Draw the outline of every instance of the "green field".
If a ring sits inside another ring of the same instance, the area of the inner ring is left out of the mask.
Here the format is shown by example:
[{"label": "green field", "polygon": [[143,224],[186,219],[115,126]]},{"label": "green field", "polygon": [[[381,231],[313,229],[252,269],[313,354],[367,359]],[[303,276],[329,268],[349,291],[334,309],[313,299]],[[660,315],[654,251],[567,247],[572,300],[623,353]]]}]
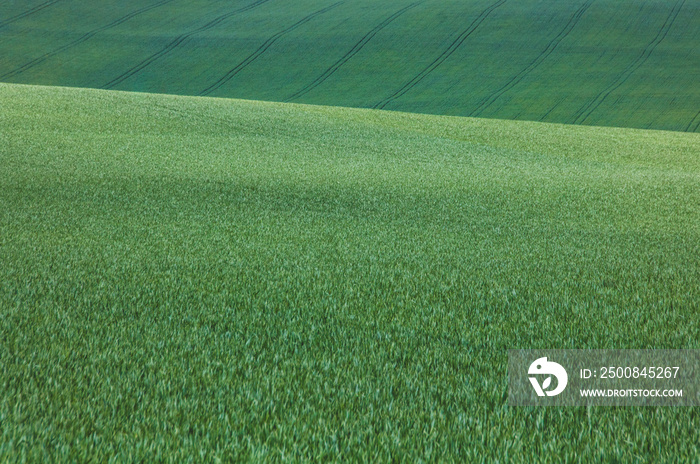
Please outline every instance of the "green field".
[{"label": "green field", "polygon": [[507,348],[700,348],[700,134],[448,117],[290,104],[0,84],[0,461],[159,462],[279,461],[446,462],[699,462],[699,408],[516,408],[507,406]]},{"label": "green field", "polygon": [[0,82],[98,88],[189,95],[200,95],[406,111],[435,114],[700,132],[700,0],[384,0],[294,0],[107,0],[93,3],[85,0],[12,0],[0,2]]}]

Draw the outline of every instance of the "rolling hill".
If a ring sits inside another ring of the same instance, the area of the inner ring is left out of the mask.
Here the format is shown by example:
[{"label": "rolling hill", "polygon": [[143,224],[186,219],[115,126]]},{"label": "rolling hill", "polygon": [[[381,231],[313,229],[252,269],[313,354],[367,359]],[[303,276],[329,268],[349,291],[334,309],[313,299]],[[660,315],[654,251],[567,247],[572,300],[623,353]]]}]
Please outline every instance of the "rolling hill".
[{"label": "rolling hill", "polygon": [[[693,462],[699,455],[698,408],[516,408],[506,406],[508,348],[700,348],[700,134],[440,116],[291,104],[0,83],[0,461],[188,462],[294,461],[614,462]],[[60,6],[67,2],[44,2],[12,24]],[[189,16],[193,28],[203,19]]]},{"label": "rolling hill", "polygon": [[84,0],[7,1],[0,4],[0,82],[82,87],[358,107],[449,115],[700,132],[700,3],[696,0],[474,0],[377,1],[187,0],[141,0],[89,2]]}]

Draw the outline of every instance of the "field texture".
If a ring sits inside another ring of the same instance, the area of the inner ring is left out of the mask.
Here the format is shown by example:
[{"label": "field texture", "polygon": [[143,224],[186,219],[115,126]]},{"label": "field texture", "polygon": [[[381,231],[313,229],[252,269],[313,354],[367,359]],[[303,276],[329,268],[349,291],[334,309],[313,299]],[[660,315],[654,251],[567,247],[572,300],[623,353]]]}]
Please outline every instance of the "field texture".
[{"label": "field texture", "polygon": [[479,117],[700,132],[700,0],[384,0],[236,0],[53,0],[1,1],[0,6],[0,82],[68,86],[321,104]]},{"label": "field texture", "polygon": [[252,460],[403,462],[696,462],[700,455],[699,408],[508,408],[506,368],[508,348],[700,348],[700,134],[473,119],[271,103],[1,84],[0,97],[0,460],[66,461],[205,462]]}]

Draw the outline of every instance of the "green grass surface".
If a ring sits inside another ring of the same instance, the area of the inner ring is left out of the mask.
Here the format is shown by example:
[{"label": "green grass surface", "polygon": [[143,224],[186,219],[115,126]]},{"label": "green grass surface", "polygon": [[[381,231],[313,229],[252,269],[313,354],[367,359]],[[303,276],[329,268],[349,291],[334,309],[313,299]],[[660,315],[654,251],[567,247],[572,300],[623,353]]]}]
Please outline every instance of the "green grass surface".
[{"label": "green grass surface", "polygon": [[84,0],[5,1],[0,4],[0,81],[8,82],[240,98],[353,107],[371,107],[422,113],[700,132],[700,0],[387,0],[380,2],[372,0],[244,0],[109,0],[98,2]]},{"label": "green grass surface", "polygon": [[699,408],[515,408],[507,406],[507,348],[700,348],[700,134],[445,117],[298,105],[2,84],[0,96],[0,460],[117,462],[321,461],[592,462],[698,462],[700,437]]}]

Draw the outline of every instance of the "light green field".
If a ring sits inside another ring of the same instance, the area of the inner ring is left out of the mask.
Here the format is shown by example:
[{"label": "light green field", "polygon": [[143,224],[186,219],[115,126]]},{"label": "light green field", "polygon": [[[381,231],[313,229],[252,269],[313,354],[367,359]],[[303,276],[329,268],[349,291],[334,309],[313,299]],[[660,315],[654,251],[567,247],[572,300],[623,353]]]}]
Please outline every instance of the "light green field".
[{"label": "light green field", "polygon": [[101,0],[13,0],[0,2],[0,82],[100,88],[174,94],[214,96],[394,110],[449,115],[700,132],[700,0],[390,0]]},{"label": "light green field", "polygon": [[0,97],[0,461],[188,462],[251,461],[542,462],[698,462],[700,413],[698,408],[517,408],[507,407],[507,348],[700,348],[700,134],[445,117],[325,107],[1,84]]}]

